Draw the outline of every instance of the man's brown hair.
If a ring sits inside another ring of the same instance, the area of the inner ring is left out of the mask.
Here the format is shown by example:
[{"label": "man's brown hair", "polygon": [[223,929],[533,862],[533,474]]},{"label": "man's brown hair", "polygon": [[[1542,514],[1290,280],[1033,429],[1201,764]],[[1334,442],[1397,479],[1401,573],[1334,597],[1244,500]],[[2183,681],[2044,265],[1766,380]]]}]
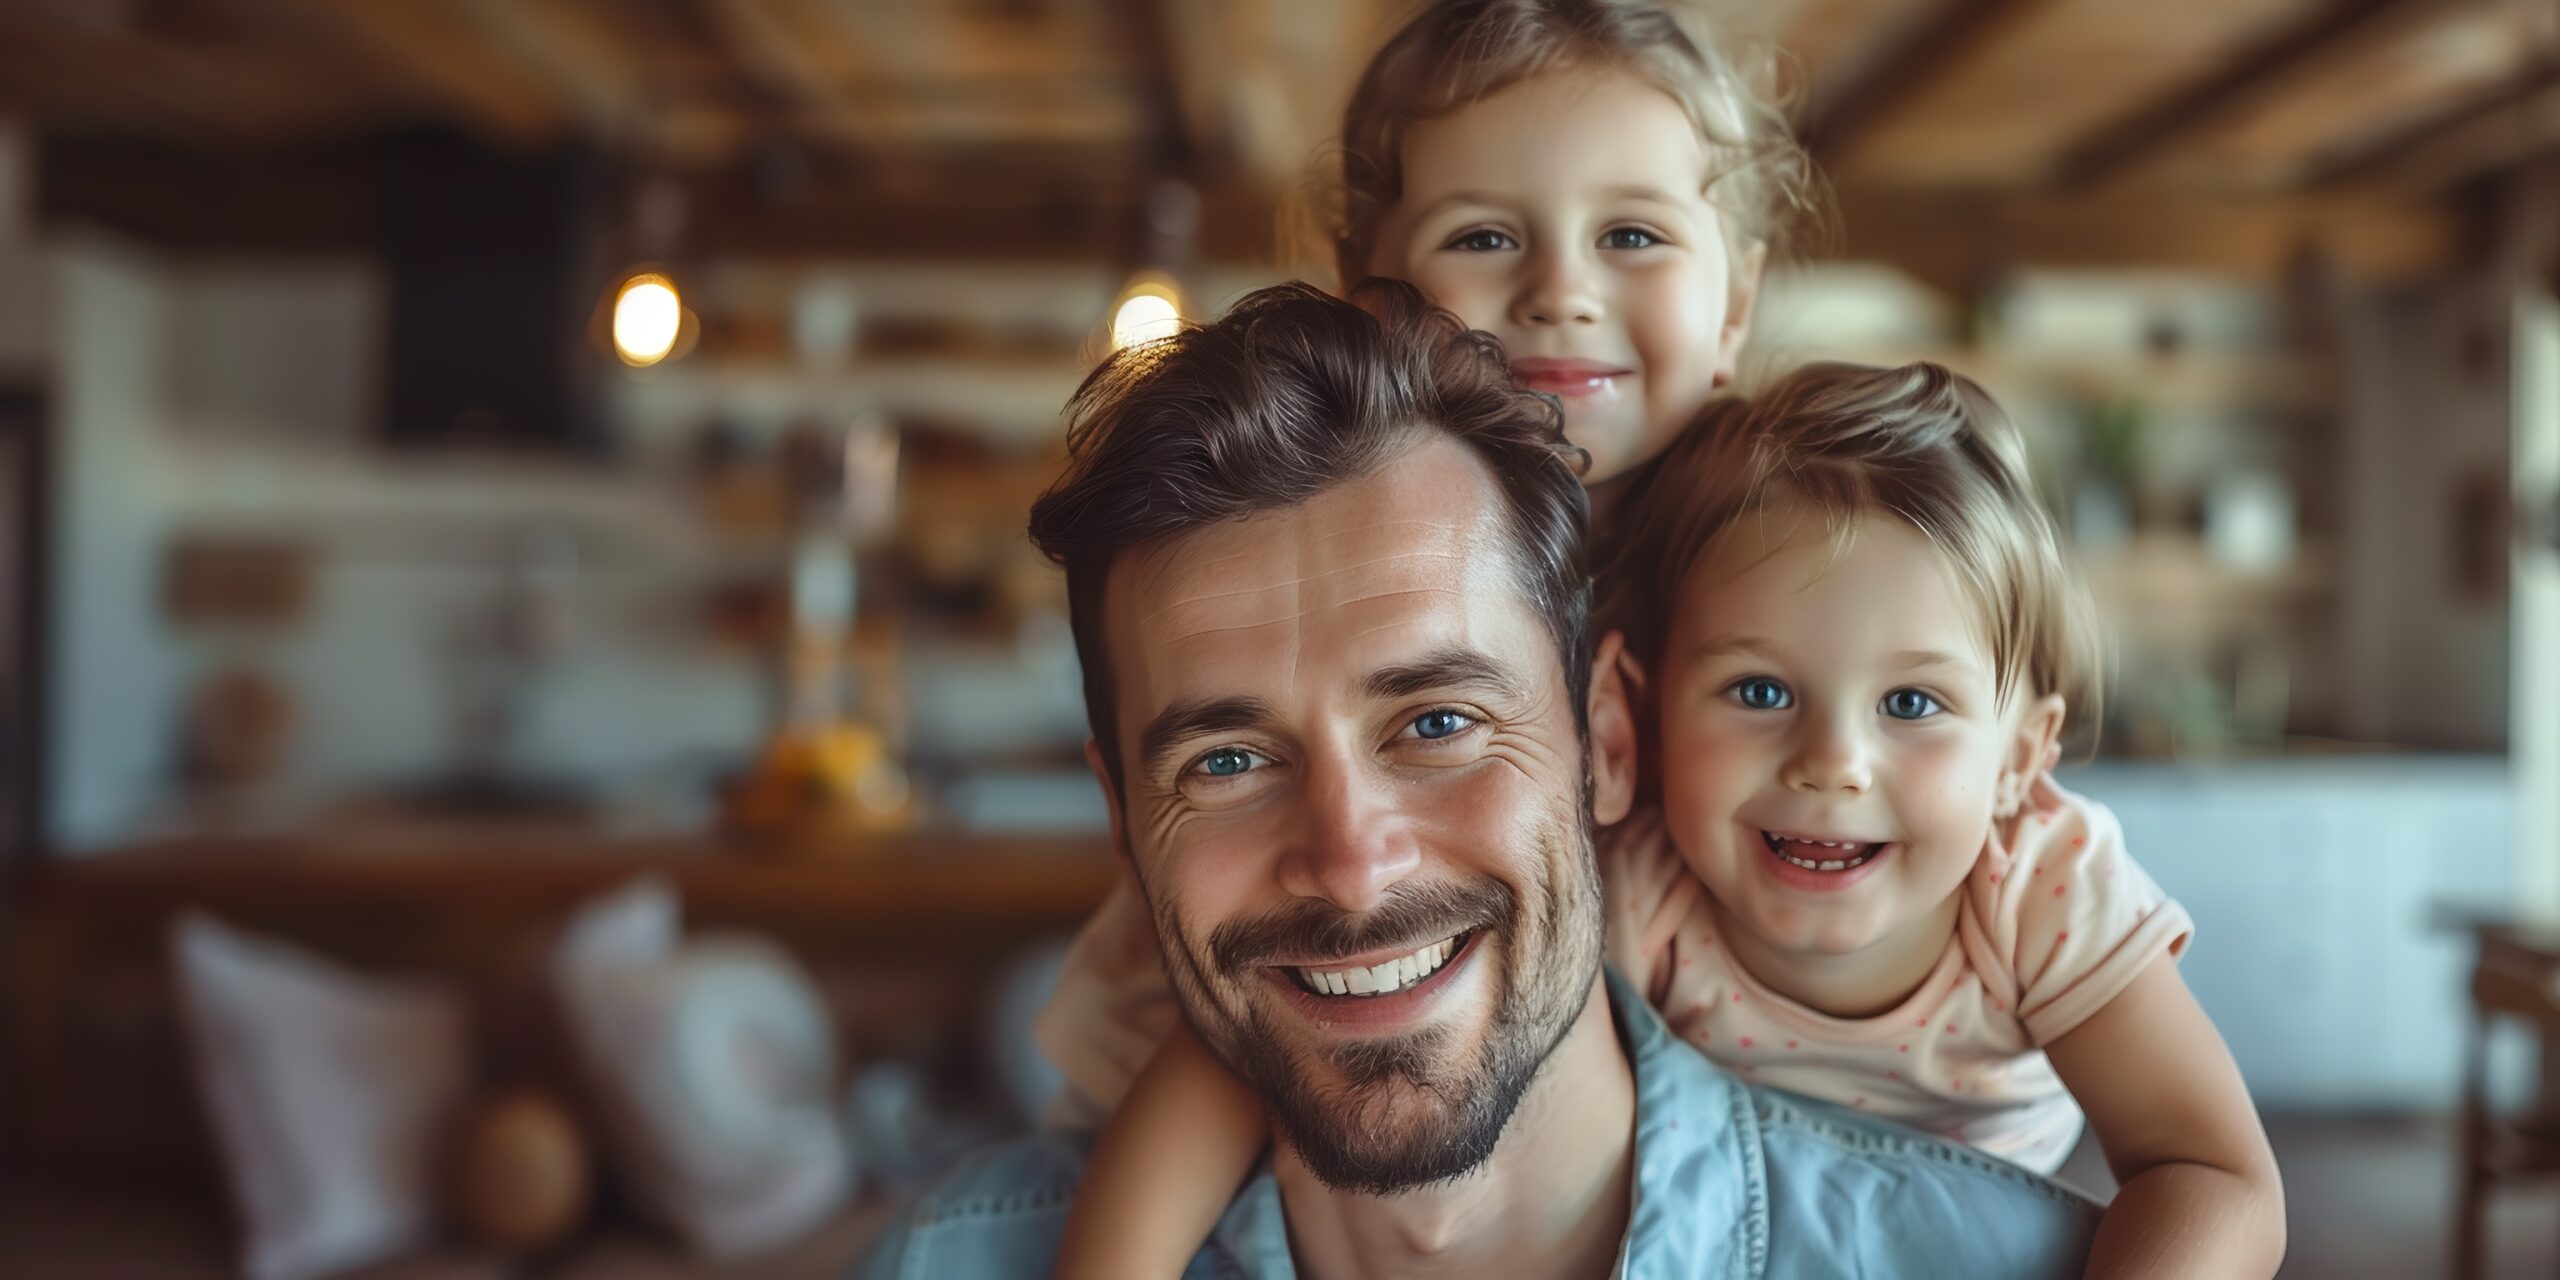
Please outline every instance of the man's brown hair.
[{"label": "man's brown hair", "polygon": [[1251,293],[1218,320],[1116,352],[1088,377],[1068,404],[1067,469],[1032,508],[1028,532],[1037,549],[1064,568],[1090,723],[1115,787],[1121,786],[1111,658],[1103,632],[1104,596],[1110,567],[1123,551],[1259,512],[1292,506],[1372,473],[1435,434],[1455,440],[1484,461],[1500,493],[1525,602],[1543,619],[1558,651],[1579,727],[1590,675],[1589,580],[1583,549],[1589,504],[1578,475],[1586,457],[1563,439],[1561,412],[1552,400],[1516,388],[1494,340],[1430,305],[1409,284],[1373,279],[1341,299],[1306,284],[1285,284]]}]

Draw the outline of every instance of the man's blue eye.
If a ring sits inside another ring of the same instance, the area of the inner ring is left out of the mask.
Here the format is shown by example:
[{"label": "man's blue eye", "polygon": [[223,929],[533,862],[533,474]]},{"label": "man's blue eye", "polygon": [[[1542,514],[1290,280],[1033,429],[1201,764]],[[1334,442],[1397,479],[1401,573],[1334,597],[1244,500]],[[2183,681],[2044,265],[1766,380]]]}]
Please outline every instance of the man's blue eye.
[{"label": "man's blue eye", "polygon": [[1941,704],[1931,695],[1916,689],[1898,689],[1885,696],[1882,709],[1890,717],[1905,720],[1919,720],[1942,710]]},{"label": "man's blue eye", "polygon": [[1251,753],[1235,748],[1223,748],[1211,752],[1201,760],[1202,772],[1215,777],[1233,777],[1249,770],[1253,759]]},{"label": "man's blue eye", "polygon": [[1420,716],[1412,723],[1417,736],[1426,740],[1435,740],[1449,737],[1465,729],[1469,722],[1467,717],[1450,710],[1434,710]]},{"label": "man's blue eye", "polygon": [[1615,228],[1603,234],[1601,245],[1603,249],[1628,250],[1647,248],[1660,243],[1660,239],[1650,232],[1635,228]]},{"label": "man's blue eye", "polygon": [[1762,677],[1747,678],[1733,686],[1732,693],[1746,708],[1756,710],[1774,710],[1783,709],[1791,704],[1791,695],[1784,685],[1773,679]]}]

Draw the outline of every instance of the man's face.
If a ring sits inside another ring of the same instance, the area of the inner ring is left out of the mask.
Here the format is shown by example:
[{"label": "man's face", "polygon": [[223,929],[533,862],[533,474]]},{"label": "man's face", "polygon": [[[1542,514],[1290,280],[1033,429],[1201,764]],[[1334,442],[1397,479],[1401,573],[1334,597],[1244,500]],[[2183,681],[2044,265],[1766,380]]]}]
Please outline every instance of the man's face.
[{"label": "man's face", "polygon": [[1602,942],[1582,747],[1556,649],[1521,591],[1495,485],[1481,463],[1455,442],[1435,437],[1373,475],[1292,507],[1216,526],[1121,556],[1105,595],[1125,783],[1114,818],[1155,916],[1171,982],[1201,1039],[1269,1102],[1282,1135],[1320,1179],[1339,1188],[1384,1193],[1462,1175],[1489,1155],[1523,1090],[1591,995]]}]

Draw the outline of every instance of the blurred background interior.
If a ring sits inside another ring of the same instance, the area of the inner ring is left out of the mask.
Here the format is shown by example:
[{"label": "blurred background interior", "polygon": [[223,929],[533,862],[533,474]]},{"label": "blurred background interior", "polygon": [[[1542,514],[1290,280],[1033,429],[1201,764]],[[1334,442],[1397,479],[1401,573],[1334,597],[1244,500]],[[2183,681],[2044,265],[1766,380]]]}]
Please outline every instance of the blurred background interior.
[{"label": "blurred background interior", "polygon": [[[895,1193],[972,1140],[1028,1124],[1050,1084],[1022,1029],[1056,947],[1110,883],[1060,582],[1026,547],[1022,518],[1060,459],[1059,405],[1111,342],[1298,273],[1279,230],[1366,57],[1407,8],[1392,0],[0,0],[0,944],[5,944],[0,1271],[15,1275],[836,1275]],[[2116,807],[2142,860],[2201,926],[2184,970],[2248,1073],[2288,1168],[2296,1275],[2439,1274],[2476,1198],[2491,1272],[2560,1262],[2560,1188],[2491,1194],[2490,1173],[2552,1164],[2536,1029],[2557,1025],[2546,922],[2560,911],[2560,4],[2525,0],[1729,0],[1722,17],[1789,51],[1796,123],[1837,190],[1838,231],[1770,284],[1753,358],[1939,359],[1982,378],[2030,430],[2045,490],[2095,577],[2118,662],[2104,735],[2075,783]]]}]

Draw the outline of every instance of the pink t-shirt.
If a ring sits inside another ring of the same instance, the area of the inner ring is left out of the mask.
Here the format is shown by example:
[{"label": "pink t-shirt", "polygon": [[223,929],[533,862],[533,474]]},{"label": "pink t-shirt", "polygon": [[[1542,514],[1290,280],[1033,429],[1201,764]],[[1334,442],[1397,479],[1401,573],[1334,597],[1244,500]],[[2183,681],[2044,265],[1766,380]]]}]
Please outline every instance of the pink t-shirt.
[{"label": "pink t-shirt", "polygon": [[2065,791],[2048,776],[2039,780],[2018,814],[1998,824],[1963,889],[1955,935],[1928,976],[1899,1007],[1871,1018],[1843,1019],[1817,1012],[1763,987],[1721,947],[1704,886],[1664,841],[1603,841],[1602,874],[1608,906],[1611,962],[1652,1000],[1675,1033],[1747,1080],[1881,1115],[2048,1174],[2062,1163],[2081,1134],[2083,1115],[2042,1051],[2113,999],[2156,957],[2180,954],[2192,932],[2192,920],[2128,857],[2118,822],[2103,806]]}]

